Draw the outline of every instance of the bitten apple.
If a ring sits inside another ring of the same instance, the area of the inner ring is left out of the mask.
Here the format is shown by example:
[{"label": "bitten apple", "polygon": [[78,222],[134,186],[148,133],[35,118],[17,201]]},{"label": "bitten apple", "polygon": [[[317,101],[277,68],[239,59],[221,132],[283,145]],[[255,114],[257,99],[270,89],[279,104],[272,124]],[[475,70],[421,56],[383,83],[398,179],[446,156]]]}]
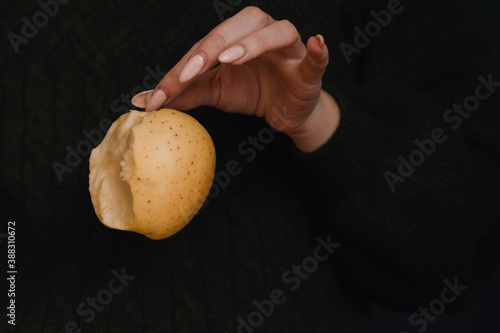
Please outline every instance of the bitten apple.
[{"label": "bitten apple", "polygon": [[99,146],[93,149],[90,158],[89,188],[94,209],[101,222],[108,227],[123,230],[134,231],[153,239],[161,239],[169,237],[181,230],[196,214],[203,204],[210,190],[214,177],[216,156],[213,142],[208,132],[198,121],[188,114],[170,109],[162,109],[154,112],[144,112],[132,110],[115,121]]}]

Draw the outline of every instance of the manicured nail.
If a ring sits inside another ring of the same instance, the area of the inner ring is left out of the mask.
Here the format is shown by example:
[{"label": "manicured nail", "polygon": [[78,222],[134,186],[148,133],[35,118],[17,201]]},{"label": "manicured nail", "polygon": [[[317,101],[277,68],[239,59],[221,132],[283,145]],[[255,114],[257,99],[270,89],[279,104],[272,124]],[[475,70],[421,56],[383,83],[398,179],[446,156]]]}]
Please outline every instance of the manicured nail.
[{"label": "manicured nail", "polygon": [[203,67],[205,63],[204,59],[201,55],[197,54],[197,55],[193,56],[184,67],[179,76],[179,81],[181,82],[185,82],[191,79],[200,72]]},{"label": "manicured nail", "polygon": [[322,49],[323,48],[325,43],[324,42],[324,37],[320,34],[318,34],[314,37],[316,37],[319,43],[319,45]]},{"label": "manicured nail", "polygon": [[238,45],[231,47],[220,54],[218,60],[223,63],[229,63],[237,60],[241,58],[245,54],[245,50],[242,46]]},{"label": "manicured nail", "polygon": [[145,108],[147,112],[157,110],[164,104],[167,99],[167,95],[166,94],[163,90],[159,89],[153,93],[153,94],[147,103]]},{"label": "manicured nail", "polygon": [[145,108],[147,103],[151,98],[153,94],[154,90],[148,90],[137,94],[131,99],[132,104],[140,108]]}]

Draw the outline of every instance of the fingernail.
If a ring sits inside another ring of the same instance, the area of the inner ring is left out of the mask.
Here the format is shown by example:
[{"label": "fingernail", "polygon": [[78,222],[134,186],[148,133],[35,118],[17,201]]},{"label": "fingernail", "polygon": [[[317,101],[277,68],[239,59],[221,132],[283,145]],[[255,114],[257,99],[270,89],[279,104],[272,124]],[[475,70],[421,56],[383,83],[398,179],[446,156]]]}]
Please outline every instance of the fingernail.
[{"label": "fingernail", "polygon": [[167,95],[166,94],[163,90],[159,89],[153,93],[153,94],[147,103],[145,108],[147,112],[158,110],[164,103],[167,99]]},{"label": "fingernail", "polygon": [[218,60],[223,63],[229,63],[235,61],[239,59],[245,54],[245,50],[242,46],[238,45],[231,47],[220,54]]},{"label": "fingernail", "polygon": [[319,43],[319,45],[322,49],[325,43],[324,42],[324,37],[320,34],[318,34],[314,37],[316,37]]},{"label": "fingernail", "polygon": [[205,63],[204,59],[201,55],[197,54],[190,59],[181,72],[179,76],[179,81],[181,82],[185,82],[191,79],[200,72],[203,67]]},{"label": "fingernail", "polygon": [[145,107],[147,103],[151,98],[154,90],[148,90],[137,94],[131,99],[132,104],[140,108],[145,108]]}]

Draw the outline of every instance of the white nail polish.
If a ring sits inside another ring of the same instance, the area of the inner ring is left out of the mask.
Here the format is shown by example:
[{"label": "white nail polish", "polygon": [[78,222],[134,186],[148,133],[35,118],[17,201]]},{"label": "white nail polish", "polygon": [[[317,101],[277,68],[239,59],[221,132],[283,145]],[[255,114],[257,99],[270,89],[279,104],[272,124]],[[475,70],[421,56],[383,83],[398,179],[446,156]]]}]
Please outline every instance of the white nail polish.
[{"label": "white nail polish", "polygon": [[131,100],[132,104],[140,108],[144,108],[151,97],[153,93],[154,90],[149,90],[136,94]]},{"label": "white nail polish", "polygon": [[199,54],[194,56],[187,62],[187,63],[184,67],[179,76],[179,80],[180,82],[184,82],[188,81],[198,74],[204,66],[205,62],[204,58],[200,55]]},{"label": "white nail polish", "polygon": [[219,61],[223,63],[229,63],[235,61],[239,59],[245,54],[245,50],[242,46],[238,45],[229,48],[219,55]]}]

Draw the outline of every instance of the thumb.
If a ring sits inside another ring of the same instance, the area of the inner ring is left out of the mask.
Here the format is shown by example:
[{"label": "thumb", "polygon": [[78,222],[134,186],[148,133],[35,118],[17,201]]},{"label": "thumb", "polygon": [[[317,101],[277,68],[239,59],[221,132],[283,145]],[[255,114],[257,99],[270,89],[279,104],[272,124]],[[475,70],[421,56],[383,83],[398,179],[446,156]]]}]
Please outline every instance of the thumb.
[{"label": "thumb", "polygon": [[324,41],[323,36],[318,34],[314,37],[310,37],[306,44],[307,52],[300,65],[300,68],[306,83],[316,84],[319,79],[320,81],[329,62],[329,55],[327,47]]}]

